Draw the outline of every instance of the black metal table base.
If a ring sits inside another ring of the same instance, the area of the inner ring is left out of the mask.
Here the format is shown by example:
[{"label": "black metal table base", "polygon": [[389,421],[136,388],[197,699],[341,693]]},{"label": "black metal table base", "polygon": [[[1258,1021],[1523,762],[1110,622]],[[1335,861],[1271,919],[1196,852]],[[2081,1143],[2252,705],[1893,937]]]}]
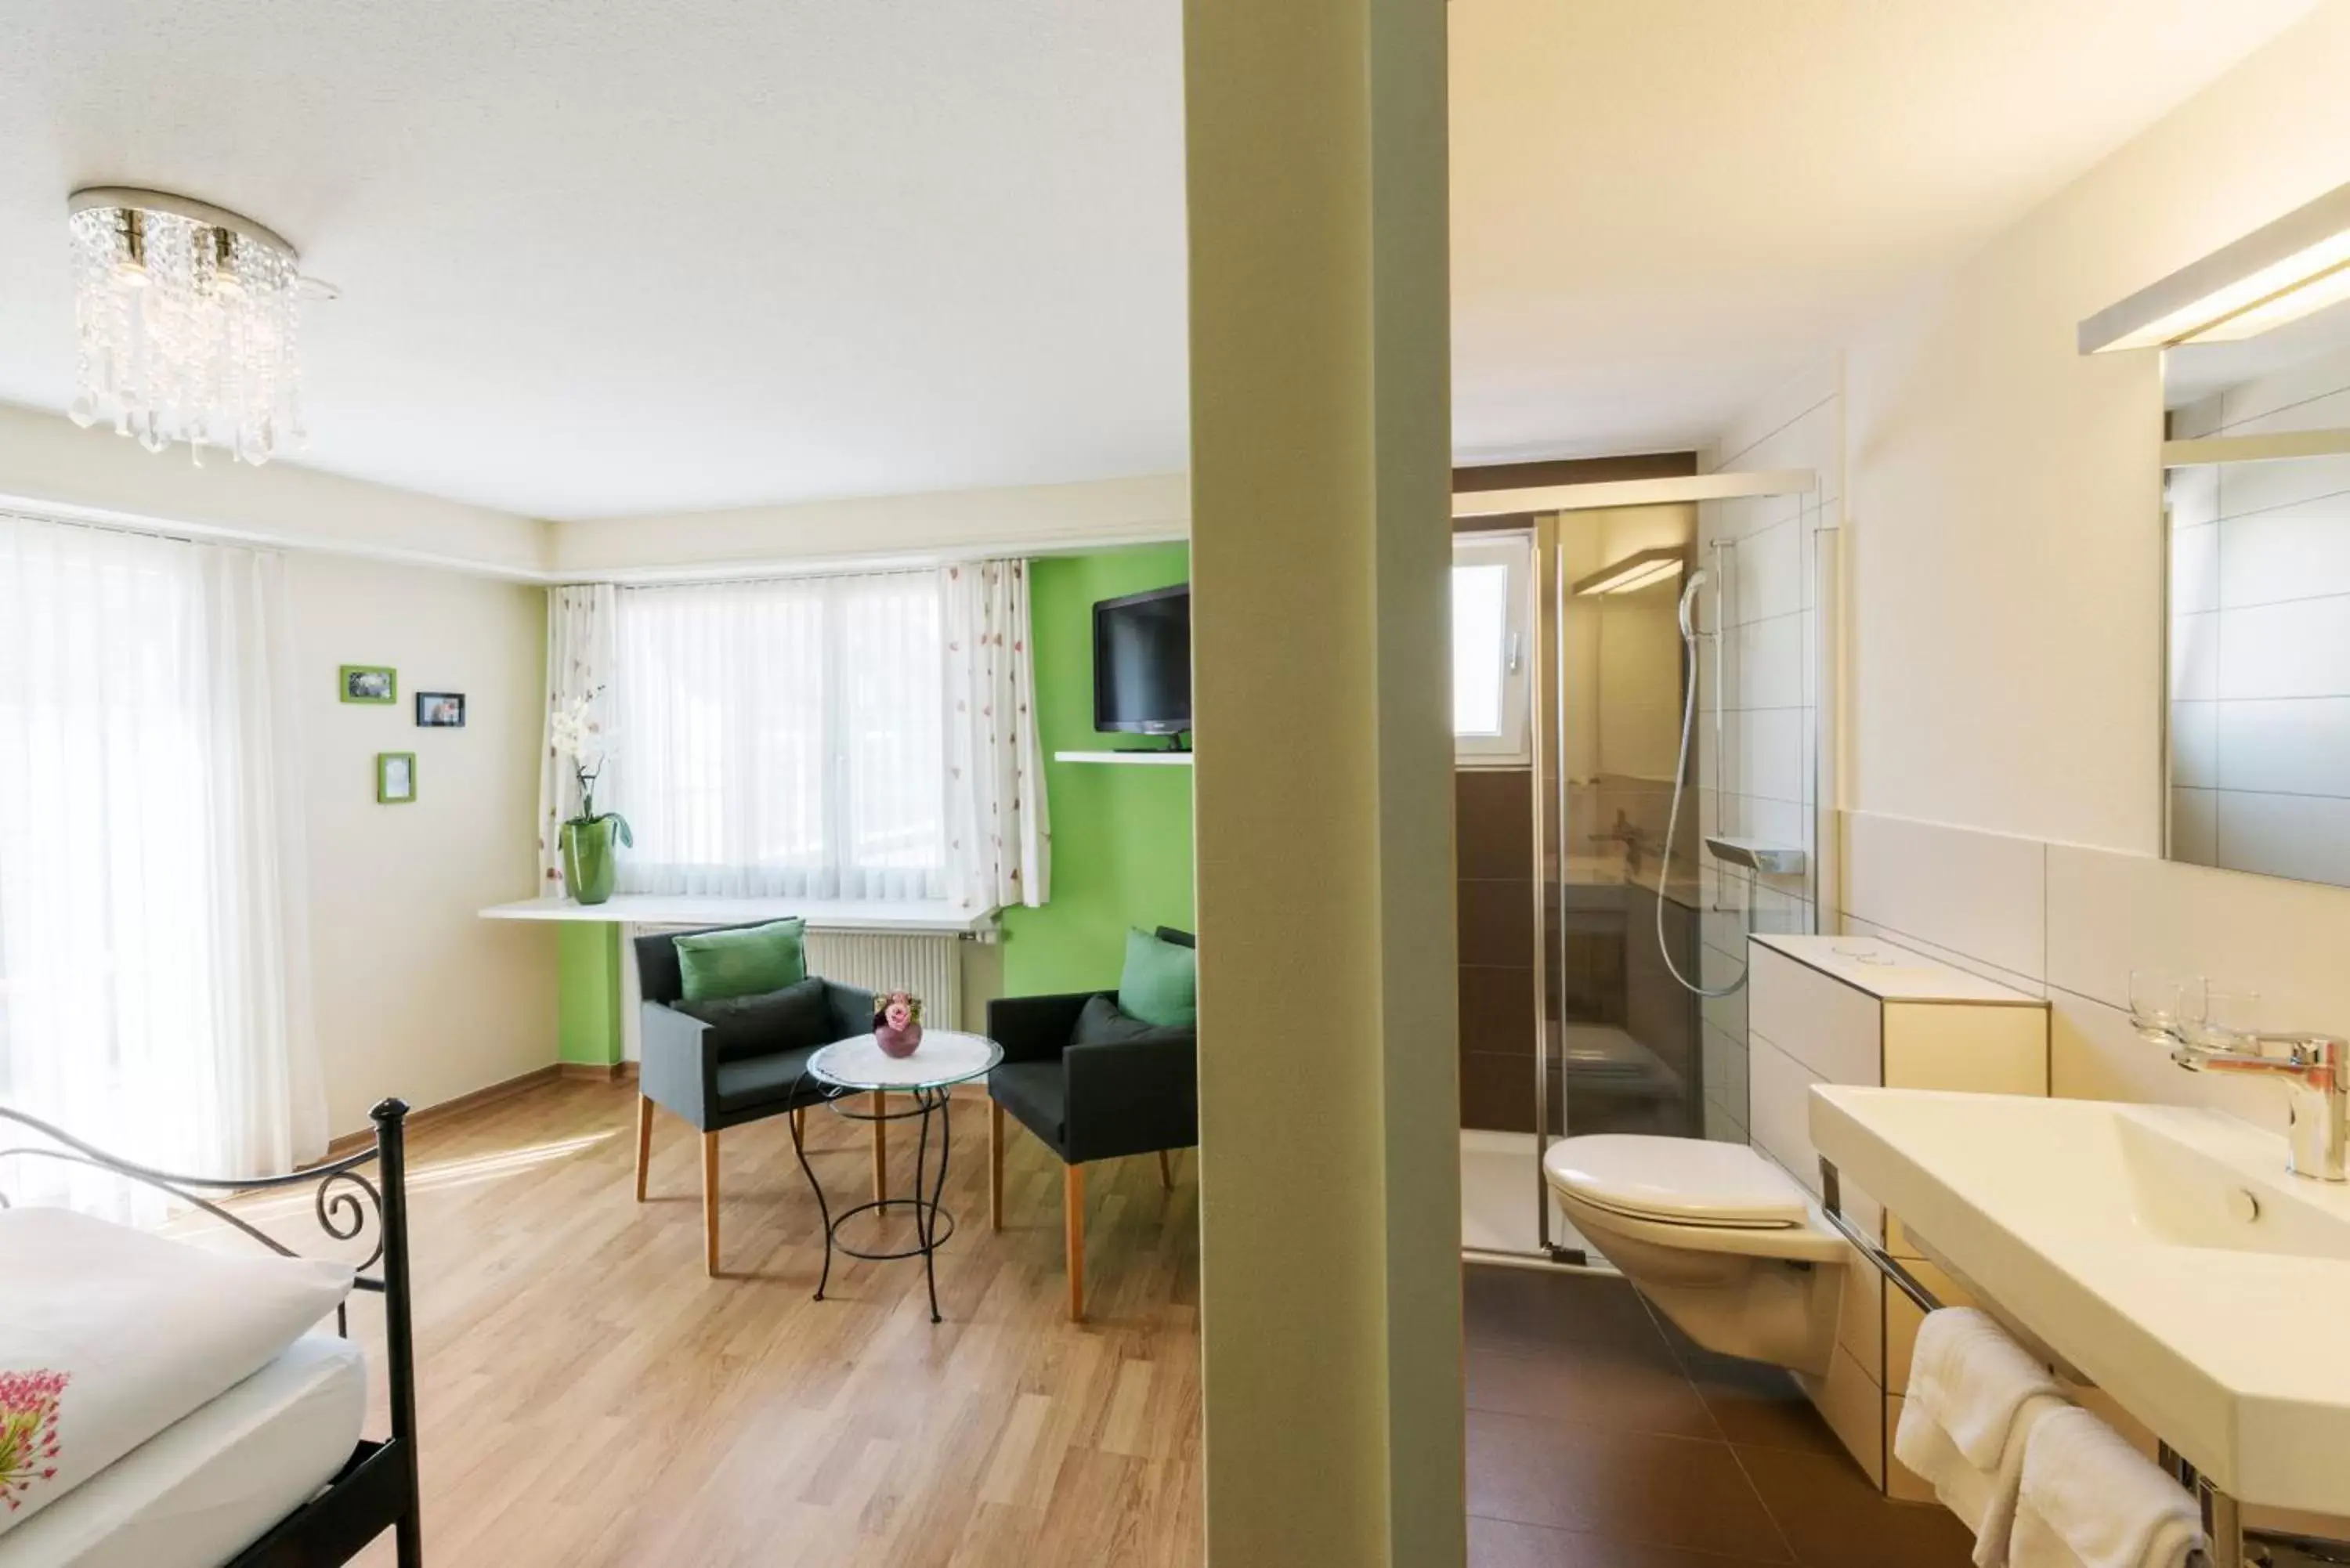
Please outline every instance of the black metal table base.
[{"label": "black metal table base", "polygon": [[[865,1123],[920,1118],[912,1197],[873,1199],[834,1214],[807,1158],[798,1117],[788,1117],[795,1154],[818,1203],[826,1243],[826,1262],[813,1299],[824,1300],[835,1251],[867,1261],[895,1261],[919,1256],[923,1259],[931,1323],[941,1323],[935,1276],[935,1251],[954,1231],[954,1219],[941,1205],[948,1169],[951,1134],[951,1092],[944,1087],[882,1091],[908,1095],[915,1103],[910,1110],[863,1112],[843,1107],[847,1097],[877,1091],[839,1087],[804,1075],[801,1088],[813,1085],[827,1108],[843,1119]],[[911,1247],[885,1251],[862,1250],[838,1238],[839,1228],[861,1213],[886,1213],[892,1210],[908,1210],[913,1218],[916,1241]],[[931,1166],[931,1122],[934,1115],[939,1123],[935,1175],[924,1179]]]}]

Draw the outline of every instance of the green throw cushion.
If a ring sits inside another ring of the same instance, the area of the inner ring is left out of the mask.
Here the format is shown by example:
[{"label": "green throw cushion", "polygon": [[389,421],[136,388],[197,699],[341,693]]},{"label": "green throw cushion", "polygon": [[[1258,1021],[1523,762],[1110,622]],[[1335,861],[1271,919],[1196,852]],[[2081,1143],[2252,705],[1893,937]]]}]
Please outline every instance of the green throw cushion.
[{"label": "green throw cushion", "polygon": [[749,928],[681,935],[673,939],[681,971],[682,997],[687,1002],[703,1002],[772,992],[795,984],[806,977],[803,920],[794,918]]},{"label": "green throw cushion", "polygon": [[1196,1028],[1196,951],[1139,930],[1128,930],[1125,963],[1117,997],[1119,1011],[1148,1024],[1166,1027]]}]

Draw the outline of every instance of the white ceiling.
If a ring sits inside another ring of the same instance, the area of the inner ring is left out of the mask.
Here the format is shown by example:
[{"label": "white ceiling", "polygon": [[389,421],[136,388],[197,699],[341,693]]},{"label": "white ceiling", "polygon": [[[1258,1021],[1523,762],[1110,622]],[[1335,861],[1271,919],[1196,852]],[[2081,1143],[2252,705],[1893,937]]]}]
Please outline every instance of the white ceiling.
[{"label": "white ceiling", "polygon": [[[66,192],[88,182],[159,185],[238,209],[288,235],[345,298],[307,313],[307,387],[315,466],[540,516],[611,515],[1169,472],[1185,461],[1179,0],[4,0],[0,38],[0,400],[62,408],[73,358],[62,232]],[[1457,444],[1465,455],[1558,455],[1688,445],[1929,268],[1954,260],[2303,12],[2305,0],[1453,0]]]},{"label": "white ceiling", "polygon": [[1940,268],[1960,260],[2315,5],[2310,0],[1452,0],[1455,447],[1463,456],[1579,455],[1702,444],[1736,413]]}]

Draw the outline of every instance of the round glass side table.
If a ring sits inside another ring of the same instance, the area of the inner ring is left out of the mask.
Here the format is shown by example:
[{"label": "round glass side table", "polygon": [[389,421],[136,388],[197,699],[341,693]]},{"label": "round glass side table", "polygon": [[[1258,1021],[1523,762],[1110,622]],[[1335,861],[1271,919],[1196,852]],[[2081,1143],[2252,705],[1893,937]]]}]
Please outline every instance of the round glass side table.
[{"label": "round glass side table", "polygon": [[[818,1202],[826,1240],[826,1259],[814,1299],[824,1300],[834,1250],[866,1260],[887,1261],[920,1256],[924,1262],[931,1320],[940,1323],[934,1269],[934,1251],[953,1233],[953,1217],[941,1206],[948,1169],[951,1086],[983,1076],[1003,1061],[1003,1048],[982,1035],[946,1030],[926,1030],[917,1052],[902,1059],[887,1056],[869,1033],[826,1044],[811,1055],[802,1078],[803,1088],[812,1085],[837,1116],[860,1122],[920,1118],[911,1196],[870,1199],[834,1214],[806,1156],[798,1117],[790,1117],[795,1151]],[[903,1209],[911,1214],[916,1240],[912,1246],[889,1250],[864,1250],[838,1238],[839,1227],[859,1214]],[[877,1092],[903,1093],[914,1101],[910,1109],[866,1112],[847,1108],[843,1102],[852,1096]],[[932,1117],[937,1119],[935,1173],[931,1174]]]}]

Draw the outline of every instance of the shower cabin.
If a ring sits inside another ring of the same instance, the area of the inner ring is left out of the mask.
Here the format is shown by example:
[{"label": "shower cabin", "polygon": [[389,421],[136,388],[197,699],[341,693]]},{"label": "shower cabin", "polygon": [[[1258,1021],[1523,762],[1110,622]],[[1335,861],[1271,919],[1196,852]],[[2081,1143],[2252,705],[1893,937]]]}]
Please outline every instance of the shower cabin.
[{"label": "shower cabin", "polygon": [[1478,1261],[1599,1265],[1565,1220],[1542,1177],[1542,1154],[1559,1137],[1596,1132],[1747,1139],[1745,932],[1817,929],[1819,692],[1826,535],[1800,493],[1577,506],[1568,492],[1706,491],[1703,480],[1556,488],[1541,493],[1559,511],[1457,518],[1453,579],[1463,1251]]}]

